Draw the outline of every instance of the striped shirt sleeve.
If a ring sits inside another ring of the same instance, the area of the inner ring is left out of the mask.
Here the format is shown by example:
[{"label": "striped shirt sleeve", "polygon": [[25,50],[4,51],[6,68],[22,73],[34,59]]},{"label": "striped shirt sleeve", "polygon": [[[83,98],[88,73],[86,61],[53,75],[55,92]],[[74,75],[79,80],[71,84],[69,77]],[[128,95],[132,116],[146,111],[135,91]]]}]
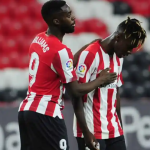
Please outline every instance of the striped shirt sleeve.
[{"label": "striped shirt sleeve", "polygon": [[67,83],[77,80],[77,77],[75,71],[73,67],[73,56],[71,50],[67,48],[65,48],[61,50],[56,53],[53,59],[52,65],[51,66],[52,70],[58,74],[60,78],[60,81],[63,83]]},{"label": "striped shirt sleeve", "polygon": [[89,82],[91,75],[94,71],[95,69],[96,64],[95,59],[95,55],[92,53],[88,51],[83,51],[80,55],[76,69],[76,73],[79,81],[80,83],[84,83]]},{"label": "striped shirt sleeve", "polygon": [[123,83],[122,73],[123,59],[122,57],[120,60],[120,65],[119,74],[118,78],[117,87],[121,87],[122,86],[124,82]]}]

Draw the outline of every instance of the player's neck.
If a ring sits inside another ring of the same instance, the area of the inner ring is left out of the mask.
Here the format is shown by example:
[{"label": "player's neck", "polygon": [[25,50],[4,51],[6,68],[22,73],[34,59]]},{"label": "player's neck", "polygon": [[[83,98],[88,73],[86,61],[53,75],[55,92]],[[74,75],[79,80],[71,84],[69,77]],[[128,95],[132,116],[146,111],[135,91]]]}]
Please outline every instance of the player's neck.
[{"label": "player's neck", "polygon": [[56,37],[62,42],[64,34],[60,32],[57,28],[53,27],[55,28],[51,27],[50,29],[50,26],[47,30],[47,35],[54,35]]},{"label": "player's neck", "polygon": [[100,42],[101,45],[104,50],[109,56],[113,56],[114,52],[112,42],[111,37],[108,37],[106,38]]}]

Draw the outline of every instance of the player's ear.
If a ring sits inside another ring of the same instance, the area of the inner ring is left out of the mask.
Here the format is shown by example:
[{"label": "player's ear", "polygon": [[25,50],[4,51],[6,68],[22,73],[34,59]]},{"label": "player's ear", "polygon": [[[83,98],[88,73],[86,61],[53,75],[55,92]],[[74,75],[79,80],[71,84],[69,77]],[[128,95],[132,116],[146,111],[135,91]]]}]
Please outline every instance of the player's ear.
[{"label": "player's ear", "polygon": [[60,23],[61,22],[57,19],[54,19],[53,22],[55,25],[59,25]]}]

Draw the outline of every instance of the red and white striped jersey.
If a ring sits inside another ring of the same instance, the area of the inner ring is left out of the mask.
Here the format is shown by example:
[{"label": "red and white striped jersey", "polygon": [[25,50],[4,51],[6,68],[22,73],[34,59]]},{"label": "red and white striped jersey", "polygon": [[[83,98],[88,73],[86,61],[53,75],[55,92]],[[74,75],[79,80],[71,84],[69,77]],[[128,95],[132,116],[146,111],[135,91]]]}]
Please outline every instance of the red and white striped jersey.
[{"label": "red and white striped jersey", "polygon": [[[84,83],[92,81],[98,76],[101,71],[109,67],[111,68],[110,72],[116,72],[118,76],[118,78],[115,82],[104,87],[101,87],[94,90],[82,97],[82,99],[84,103],[84,107],[85,117],[89,130],[94,134],[97,139],[107,139],[117,137],[123,134],[123,131],[121,127],[119,119],[116,112],[116,105],[117,101],[116,97],[117,91],[117,87],[120,87],[122,84],[122,76],[121,72],[122,70],[123,58],[119,59],[115,54],[111,57],[103,50],[99,43],[100,42],[95,42],[86,48],[80,55],[76,69],[77,76],[80,83]],[[76,119],[76,117],[74,117],[74,126],[73,128],[75,137],[83,137],[83,135],[78,123]]]},{"label": "red and white striped jersey", "polygon": [[27,96],[24,101],[20,104],[19,111],[32,111],[46,115],[48,115],[54,117],[58,116],[59,118],[63,118],[61,111],[63,105],[62,101],[63,83],[68,83],[73,81],[77,79],[75,71],[73,67],[73,56],[71,50],[64,45],[54,36],[47,36],[44,32],[39,34],[34,38],[34,39],[30,46],[29,53],[30,57],[29,68],[29,83]]}]

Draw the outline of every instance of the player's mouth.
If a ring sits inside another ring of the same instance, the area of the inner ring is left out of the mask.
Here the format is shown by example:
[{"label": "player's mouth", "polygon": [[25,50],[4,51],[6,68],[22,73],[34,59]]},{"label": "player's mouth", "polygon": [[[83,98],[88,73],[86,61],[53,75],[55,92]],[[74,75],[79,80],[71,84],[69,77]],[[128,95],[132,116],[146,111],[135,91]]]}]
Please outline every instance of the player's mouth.
[{"label": "player's mouth", "polygon": [[72,25],[71,23],[71,26],[75,27],[75,21]]}]

